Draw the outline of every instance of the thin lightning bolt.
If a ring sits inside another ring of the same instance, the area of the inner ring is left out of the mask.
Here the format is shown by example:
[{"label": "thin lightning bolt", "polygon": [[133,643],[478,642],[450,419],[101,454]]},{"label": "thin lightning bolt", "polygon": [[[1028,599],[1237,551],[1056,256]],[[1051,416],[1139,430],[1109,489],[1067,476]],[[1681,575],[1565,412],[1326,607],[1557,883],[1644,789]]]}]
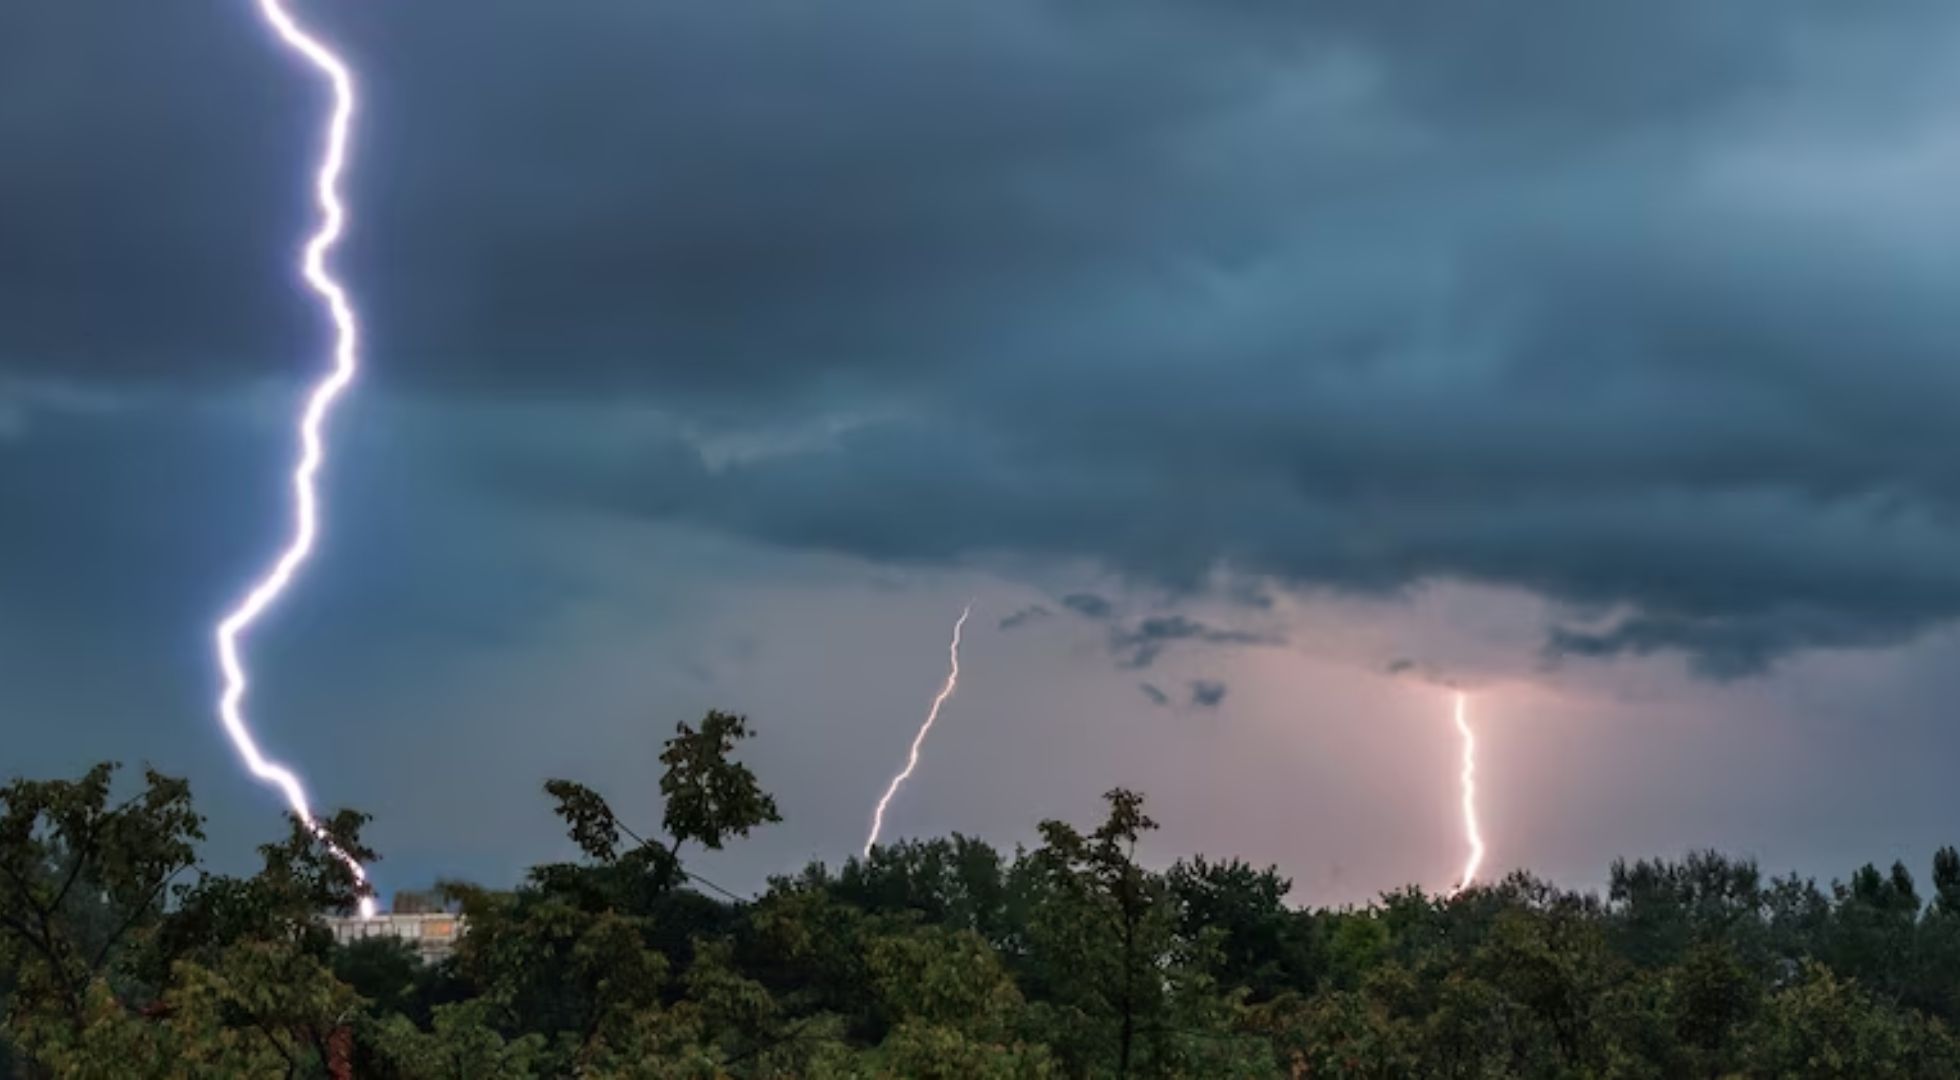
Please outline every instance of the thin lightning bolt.
[{"label": "thin lightning bolt", "polygon": [[969,601],[955,624],[949,652],[950,668],[947,680],[932,702],[927,716],[911,744],[907,764],[892,780],[875,808],[870,833],[864,847],[864,856],[869,856],[880,834],[886,809],[899,788],[912,774],[918,763],[923,742],[936,721],[944,704],[956,690],[959,674],[959,653],[964,625],[970,616],[973,604]]},{"label": "thin lightning bolt", "polygon": [[[359,325],[347,292],[326,268],[326,256],[343,235],[346,214],[337,188],[345,166],[356,101],[354,79],[346,63],[293,19],[282,0],[257,0],[261,15],[286,48],[300,55],[331,84],[335,102],[326,127],[315,184],[321,223],[304,245],[303,277],[327,308],[336,331],[332,370],[310,391],[298,427],[301,454],[291,480],[295,508],[291,538],[270,569],[216,627],[215,644],[225,683],[219,711],[226,731],[247,768],[257,779],[281,789],[294,815],[318,836],[323,834],[311,812],[304,787],[294,772],[262,755],[242,713],[249,682],[240,654],[240,639],[282,594],[313,550],[317,534],[317,475],[324,462],[322,428],[335,404],[358,374]],[[349,867],[357,881],[365,887],[368,878],[363,867],[345,851],[328,841],[328,848]],[[361,915],[371,917],[376,910],[372,896],[361,897]]]},{"label": "thin lightning bolt", "polygon": [[1475,778],[1476,744],[1475,736],[1467,720],[1466,694],[1459,690],[1454,697],[1454,722],[1462,740],[1461,805],[1465,831],[1470,848],[1460,879],[1449,895],[1453,896],[1465,889],[1474,881],[1485,854],[1485,847],[1481,834],[1477,815]]}]

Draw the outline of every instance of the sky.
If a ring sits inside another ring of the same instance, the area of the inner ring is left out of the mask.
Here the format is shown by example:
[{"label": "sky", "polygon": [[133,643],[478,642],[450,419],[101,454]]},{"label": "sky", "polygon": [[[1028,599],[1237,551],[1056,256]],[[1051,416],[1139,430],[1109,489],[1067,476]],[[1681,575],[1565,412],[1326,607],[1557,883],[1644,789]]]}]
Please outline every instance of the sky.
[{"label": "sky", "polygon": [[[961,831],[1012,846],[1046,816],[1091,823],[1109,786],[1143,789],[1163,827],[1147,853],[1160,862],[1194,851],[1279,865],[1307,903],[1353,903],[1407,883],[1447,888],[1464,856],[1448,687],[1470,690],[1490,873],[1525,867],[1575,887],[1601,882],[1611,859],[1715,847],[1824,879],[1956,841],[1960,633],[1960,7],[1927,0],[1872,7],[1806,0],[1577,5],[1141,0],[332,3],[296,2],[363,80],[347,243],[335,260],[368,323],[368,372],[334,423],[320,556],[251,642],[258,732],[326,804],[371,812],[383,892],[451,875],[499,884],[569,850],[539,786],[556,775],[592,783],[631,821],[657,823],[659,742],[711,706],[746,713],[759,735],[744,751],[788,820],[694,865],[735,886],[852,852],[941,679],[952,620],[973,599],[961,684],[887,818],[888,838]],[[279,798],[239,775],[216,721],[208,627],[281,542],[292,407],[325,361],[327,327],[292,274],[325,91],[276,48],[244,0],[67,0],[0,11],[0,776],[70,774],[109,758],[189,776],[209,821],[211,865],[241,869],[279,828]]]}]

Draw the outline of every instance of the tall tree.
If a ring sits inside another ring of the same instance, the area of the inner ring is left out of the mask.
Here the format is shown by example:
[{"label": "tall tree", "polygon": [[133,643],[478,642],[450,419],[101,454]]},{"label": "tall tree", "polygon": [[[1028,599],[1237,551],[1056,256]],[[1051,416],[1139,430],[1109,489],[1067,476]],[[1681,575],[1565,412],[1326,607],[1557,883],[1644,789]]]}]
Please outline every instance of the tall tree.
[{"label": "tall tree", "polygon": [[1037,887],[1030,934],[1038,976],[1065,1010],[1063,1024],[1085,1023],[1082,1034],[1064,1036],[1078,1055],[1095,1053],[1093,1030],[1108,1024],[1108,1047],[1118,1078],[1130,1076],[1144,1042],[1164,1036],[1165,984],[1162,971],[1171,950],[1175,919],[1162,878],[1143,869],[1134,858],[1140,837],[1158,826],[1145,811],[1143,796],[1120,787],[1105,794],[1108,813],[1104,822],[1086,836],[1061,821],[1043,821],[1039,828],[1045,843],[1028,857],[1029,878]]}]

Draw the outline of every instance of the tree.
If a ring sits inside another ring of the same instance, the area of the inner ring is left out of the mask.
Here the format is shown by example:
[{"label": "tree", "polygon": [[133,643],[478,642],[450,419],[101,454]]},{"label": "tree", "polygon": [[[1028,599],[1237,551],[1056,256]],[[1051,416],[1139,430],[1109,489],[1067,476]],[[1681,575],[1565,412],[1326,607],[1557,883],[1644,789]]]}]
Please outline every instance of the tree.
[{"label": "tree", "polygon": [[[533,870],[532,878],[538,885],[566,894],[581,894],[583,906],[620,906],[639,911],[667,895],[679,877],[708,884],[680,869],[679,851],[688,840],[718,851],[730,836],[747,836],[754,828],[781,820],[774,798],[762,790],[750,768],[731,757],[737,743],[751,736],[744,717],[710,710],[698,730],[684,722],[677,724],[677,734],[666,742],[660,759],[666,766],[659,785],[667,800],[662,821],[668,837],[666,844],[654,844],[622,823],[606,800],[590,787],[564,779],[547,780],[543,788],[556,802],[555,812],[566,822],[571,839],[597,867],[549,866]],[[622,833],[635,845],[622,853],[619,849]]]},{"label": "tree", "polygon": [[287,841],[263,846],[264,869],[248,880],[201,873],[180,881],[194,867],[201,826],[185,782],[146,769],[143,788],[111,806],[114,766],[103,763],[73,781],[14,781],[0,791],[0,956],[11,957],[20,981],[7,1013],[7,1030],[23,1055],[37,1067],[60,1075],[245,1074],[318,1072],[346,1064],[348,1027],[359,1000],[324,964],[332,942],[318,924],[319,912],[351,909],[363,888],[335,851],[368,861],[374,856],[358,839],[363,816],[346,811],[330,816],[314,830],[294,820]]},{"label": "tree", "polygon": [[[0,935],[18,988],[15,996],[41,1024],[61,1022],[78,1031],[89,1022],[92,985],[107,980],[124,944],[162,918],[167,887],[195,862],[195,843],[202,839],[202,821],[191,808],[188,784],[146,769],[144,789],[111,807],[109,802],[116,765],[103,762],[74,781],[13,781],[0,790]],[[121,990],[141,996],[151,989],[122,983]]]},{"label": "tree", "polygon": [[1217,977],[1226,985],[1246,987],[1253,1001],[1270,999],[1290,987],[1307,988],[1317,976],[1310,924],[1288,908],[1286,898],[1293,885],[1272,866],[1259,871],[1241,861],[1213,862],[1200,856],[1173,864],[1165,879],[1178,919],[1178,933],[1183,939],[1194,940],[1209,930],[1219,933]]},{"label": "tree", "polygon": [[831,870],[816,862],[749,901],[700,880],[681,864],[689,843],[712,849],[777,818],[776,805],[732,755],[748,732],[742,718],[715,713],[665,744],[663,829],[642,837],[592,788],[557,779],[545,787],[582,858],[534,867],[513,890],[443,885],[441,905],[460,904],[471,927],[450,959],[433,965],[386,938],[337,945],[320,916],[352,909],[362,889],[336,851],[367,860],[362,815],[344,810],[263,846],[257,874],[210,875],[195,864],[199,822],[182,782],[153,774],[119,803],[109,765],[72,780],[9,783],[0,797],[0,1076],[502,1078],[1220,1077],[1673,1078],[1960,1076],[1960,1052],[1950,1028],[1960,993],[1960,853],[1937,852],[1927,894],[1904,868],[1863,867],[1827,893],[1800,877],[1762,880],[1753,864],[1701,851],[1679,861],[1616,862],[1606,897],[1563,890],[1523,873],[1441,899],[1407,887],[1359,908],[1292,908],[1278,870],[1194,856],[1159,874],[1137,860],[1152,821],[1139,794],[1117,788],[1092,831],[1043,821],[1039,847],[1005,854],[969,837],[899,843]]},{"label": "tree", "polygon": [[1675,962],[1696,944],[1722,939],[1750,957],[1760,956],[1763,897],[1761,874],[1754,861],[1729,859],[1716,852],[1700,850],[1678,863],[1662,860],[1615,861],[1610,870],[1609,897],[1619,949],[1639,964],[1658,965]]},{"label": "tree", "polygon": [[712,850],[720,850],[728,836],[747,836],[754,827],[782,821],[774,799],[762,790],[750,768],[729,758],[738,742],[751,737],[745,717],[710,710],[698,731],[683,722],[677,725],[677,736],[669,741],[660,758],[666,769],[659,786],[666,802],[663,822],[676,854],[682,842],[693,840]]},{"label": "tree", "polygon": [[387,1015],[366,1029],[366,1042],[373,1048],[367,1074],[388,1075],[404,1080],[519,1080],[536,1075],[544,1044],[544,1037],[534,1034],[507,1041],[490,1021],[490,1009],[485,1001],[476,1000],[437,1007],[433,1013],[431,1030],[425,1031],[401,1015]]},{"label": "tree", "polygon": [[1693,947],[1667,978],[1665,1009],[1671,1023],[1675,1044],[1694,1060],[1697,1074],[1715,1076],[1732,1073],[1743,1064],[1735,1051],[1739,1035],[1761,1010],[1766,990],[1760,975],[1745,964],[1732,943],[1717,939],[1703,942]]},{"label": "tree", "polygon": [[873,848],[867,856],[849,858],[829,888],[840,898],[872,913],[912,912],[928,922],[973,930],[998,947],[1010,947],[1010,894],[1001,854],[979,841],[956,833],[951,838],[924,841],[906,840]]},{"label": "tree", "polygon": [[[712,849],[780,818],[773,798],[762,791],[751,769],[731,758],[736,744],[750,736],[743,717],[711,711],[697,729],[683,722],[662,750],[665,841],[647,839],[621,821],[605,798],[587,786],[558,778],[544,784],[571,838],[590,861],[534,867],[524,887],[507,894],[458,889],[471,928],[457,949],[457,971],[493,1010],[490,1014],[504,1031],[533,1033],[547,1040],[546,1065],[602,1072],[644,1053],[676,1054],[680,1045],[695,1046],[709,1063],[741,1038],[729,1032],[749,1024],[748,1037],[760,1037],[773,1010],[733,1008],[738,997],[760,1005],[769,995],[737,976],[711,981],[709,957],[700,955],[703,939],[716,959],[726,952],[716,941],[729,925],[721,906],[676,893],[678,882],[693,879],[682,867],[679,852],[688,840]],[[703,1040],[723,1045],[720,1051],[698,1046]]]},{"label": "tree", "polygon": [[1922,903],[1909,870],[1901,863],[1895,863],[1887,875],[1869,863],[1853,874],[1849,882],[1834,884],[1836,906],[1827,943],[1823,951],[1833,969],[1884,995],[1895,997],[1907,991],[1913,980],[1913,960]]},{"label": "tree", "polygon": [[[1471,957],[1466,971],[1522,1007],[1519,1011],[1550,1038],[1550,1054],[1562,1071],[1596,1070],[1603,1065],[1599,1006],[1608,992],[1624,978],[1621,960],[1610,952],[1597,907],[1534,882],[1515,879],[1507,884],[1521,901],[1498,917],[1488,938]],[[1520,1057],[1518,1072],[1536,1072],[1543,1052],[1535,1048]]]},{"label": "tree", "polygon": [[1960,1064],[1952,1040],[1939,1025],[1914,1020],[1881,1004],[1866,992],[1815,962],[1804,964],[1798,981],[1771,997],[1761,1015],[1746,1034],[1745,1058],[1750,1075],[1765,1077],[1802,1076],[1830,1080],[1858,1080],[1954,1075]]},{"label": "tree", "polygon": [[1277,1075],[1296,1077],[1337,1077],[1355,1080],[1379,1080],[1420,1075],[1416,1033],[1407,1022],[1394,1017],[1383,1005],[1360,991],[1333,990],[1309,996],[1288,993],[1254,1008],[1248,1022],[1251,1029],[1266,1034],[1274,1048]]},{"label": "tree", "polygon": [[1075,1046],[1073,1056],[1097,1057],[1095,1030],[1109,1026],[1106,1038],[1118,1077],[1129,1077],[1143,1041],[1161,1038],[1165,999],[1163,966],[1168,959],[1175,919],[1162,878],[1147,872],[1135,862],[1135,848],[1142,835],[1158,826],[1144,811],[1143,796],[1120,787],[1104,794],[1109,808],[1106,820],[1086,837],[1061,821],[1046,821],[1039,825],[1045,844],[1029,856],[1027,880],[1038,889],[1029,933],[1038,978],[1061,1005],[1063,1027],[1081,1025],[1080,1034],[1061,1036]]}]

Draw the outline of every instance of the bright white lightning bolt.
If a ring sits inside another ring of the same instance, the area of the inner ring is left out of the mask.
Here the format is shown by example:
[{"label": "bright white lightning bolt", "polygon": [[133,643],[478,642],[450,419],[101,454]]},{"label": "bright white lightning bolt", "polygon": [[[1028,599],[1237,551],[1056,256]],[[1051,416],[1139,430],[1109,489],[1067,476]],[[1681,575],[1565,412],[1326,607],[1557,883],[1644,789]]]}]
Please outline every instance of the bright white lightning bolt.
[{"label": "bright white lightning bolt", "polygon": [[955,624],[949,652],[950,668],[947,680],[932,702],[927,716],[911,744],[907,764],[892,780],[875,808],[870,832],[864,847],[864,856],[869,856],[880,834],[886,809],[899,788],[912,774],[918,763],[923,742],[936,721],[944,704],[956,690],[959,674],[959,656],[963,627],[971,613],[972,603],[968,602]]},{"label": "bright white lightning bolt", "polygon": [[1477,817],[1475,780],[1476,748],[1475,735],[1467,721],[1465,692],[1457,691],[1454,700],[1454,721],[1462,741],[1462,767],[1460,776],[1462,816],[1470,851],[1463,868],[1460,879],[1449,894],[1453,896],[1473,883],[1485,854],[1485,849]]},{"label": "bright white lightning bolt", "polygon": [[[227,734],[252,775],[282,791],[293,813],[317,835],[322,831],[312,815],[303,785],[291,770],[263,756],[242,713],[249,682],[239,651],[240,639],[281,595],[313,550],[317,534],[317,475],[324,461],[322,429],[334,404],[348,388],[358,371],[359,322],[344,288],[328,271],[325,258],[344,233],[345,212],[337,187],[344,171],[356,100],[354,81],[349,68],[335,53],[298,25],[280,0],[258,0],[260,13],[283,44],[313,66],[331,85],[335,102],[326,127],[315,184],[321,221],[304,246],[303,272],[306,282],[325,304],[335,328],[333,367],[308,395],[299,425],[300,458],[291,477],[294,511],[292,537],[271,568],[215,628],[215,643],[225,682],[219,710]],[[368,880],[361,864],[330,841],[329,849],[347,865],[362,885]],[[371,896],[361,898],[362,916],[372,916],[376,907]]]}]

